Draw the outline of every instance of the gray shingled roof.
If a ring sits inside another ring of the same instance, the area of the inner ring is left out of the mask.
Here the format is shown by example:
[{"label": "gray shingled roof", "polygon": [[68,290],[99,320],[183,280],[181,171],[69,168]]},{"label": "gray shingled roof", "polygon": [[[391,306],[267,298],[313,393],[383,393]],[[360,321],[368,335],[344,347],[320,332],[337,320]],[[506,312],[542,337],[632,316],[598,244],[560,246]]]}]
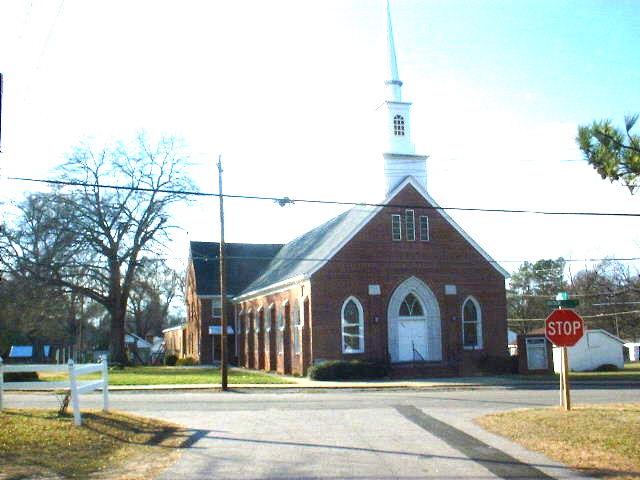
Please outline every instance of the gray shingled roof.
[{"label": "gray shingled roof", "polygon": [[[226,277],[227,281],[226,286],[227,295],[237,295],[252,281],[262,273],[276,253],[282,248],[282,244],[259,244],[225,243]],[[190,246],[190,255],[194,266],[196,281],[197,295],[220,295],[219,258],[219,242],[201,242],[191,241]]]},{"label": "gray shingled roof", "polygon": [[365,206],[356,206],[318,227],[302,235],[284,246],[273,259],[264,272],[245,288],[240,295],[255,291],[300,275],[305,275],[315,270],[329,258],[374,211],[377,207]]}]

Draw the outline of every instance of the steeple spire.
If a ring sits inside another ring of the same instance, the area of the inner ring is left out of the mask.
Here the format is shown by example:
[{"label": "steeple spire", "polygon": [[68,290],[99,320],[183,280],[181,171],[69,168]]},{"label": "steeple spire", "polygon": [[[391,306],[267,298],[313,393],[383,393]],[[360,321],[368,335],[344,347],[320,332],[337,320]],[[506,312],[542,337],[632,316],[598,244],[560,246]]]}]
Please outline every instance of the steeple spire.
[{"label": "steeple spire", "polygon": [[387,0],[387,29],[388,51],[390,76],[391,78],[384,83],[390,86],[391,94],[391,99],[394,101],[401,101],[401,89],[402,83],[399,78],[393,34],[389,0]]},{"label": "steeple spire", "polygon": [[385,102],[386,106],[388,150],[383,154],[387,189],[387,195],[407,177],[413,177],[426,191],[426,162],[427,156],[416,154],[414,145],[411,141],[410,107],[411,103],[402,101],[401,92],[402,83],[399,78],[391,18],[390,1],[387,0],[387,25],[389,70],[391,79],[384,82],[390,89],[390,98]]}]

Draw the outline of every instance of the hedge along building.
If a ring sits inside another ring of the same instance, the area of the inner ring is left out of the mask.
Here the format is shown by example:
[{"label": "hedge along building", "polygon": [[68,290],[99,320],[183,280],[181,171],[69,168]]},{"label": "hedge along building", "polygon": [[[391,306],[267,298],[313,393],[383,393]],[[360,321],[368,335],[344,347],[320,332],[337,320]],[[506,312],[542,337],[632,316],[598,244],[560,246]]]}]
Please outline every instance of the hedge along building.
[{"label": "hedge along building", "polygon": [[[235,315],[235,353],[239,363],[247,367],[303,375],[311,364],[330,359],[364,359],[392,363],[396,375],[456,375],[472,372],[482,356],[507,356],[505,280],[507,273],[448,216],[427,193],[426,156],[416,154],[411,140],[410,103],[402,101],[390,16],[388,11],[388,47],[391,79],[387,81],[390,97],[385,103],[388,149],[383,155],[387,191],[385,200],[375,206],[357,206],[278,249],[263,270],[232,299]],[[235,274],[229,270],[227,278],[231,284]]]}]

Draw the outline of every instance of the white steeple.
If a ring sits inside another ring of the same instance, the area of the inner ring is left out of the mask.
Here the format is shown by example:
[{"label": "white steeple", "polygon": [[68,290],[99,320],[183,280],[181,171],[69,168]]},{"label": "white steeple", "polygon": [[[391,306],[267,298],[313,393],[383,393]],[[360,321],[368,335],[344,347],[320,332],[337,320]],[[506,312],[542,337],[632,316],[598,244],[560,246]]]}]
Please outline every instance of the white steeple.
[{"label": "white steeple", "polygon": [[408,176],[412,176],[426,189],[426,156],[415,154],[415,148],[411,140],[410,108],[411,103],[402,101],[401,88],[403,84],[399,78],[395,50],[389,0],[387,0],[387,31],[390,80],[384,81],[390,90],[390,99],[385,102],[386,108],[387,152],[383,154],[385,167],[385,174],[387,186],[387,194]]}]

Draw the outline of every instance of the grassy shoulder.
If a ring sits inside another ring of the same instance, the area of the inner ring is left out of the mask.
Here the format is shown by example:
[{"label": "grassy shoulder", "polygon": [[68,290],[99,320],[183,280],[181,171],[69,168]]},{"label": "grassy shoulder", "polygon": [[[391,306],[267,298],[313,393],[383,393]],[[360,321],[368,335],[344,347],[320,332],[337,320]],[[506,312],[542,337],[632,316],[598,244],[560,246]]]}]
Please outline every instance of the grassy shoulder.
[{"label": "grassy shoulder", "polygon": [[177,460],[186,437],[180,427],[155,420],[112,412],[83,412],[83,425],[79,427],[74,426],[72,416],[59,417],[54,410],[22,409],[7,409],[0,412],[0,463],[2,467],[0,478],[32,478],[51,475],[66,478],[86,478],[97,473],[103,478],[125,478],[130,480],[152,478]]},{"label": "grassy shoulder", "polygon": [[[121,369],[109,369],[109,385],[152,385],[175,384],[215,384],[221,382],[220,368],[163,367],[140,366],[142,367],[125,367]],[[287,384],[295,382],[275,375],[270,375],[248,370],[231,368],[228,372],[228,384]],[[40,380],[51,381],[65,380],[68,375],[64,372],[39,372]],[[101,373],[93,373],[78,377],[83,380],[99,379]]]},{"label": "grassy shoulder", "polygon": [[552,459],[566,464],[580,472],[594,477],[620,480],[640,477],[640,402],[631,404],[579,405],[566,412],[559,407],[514,411],[484,416],[476,420],[483,428],[521,444],[531,450],[539,452]]}]

